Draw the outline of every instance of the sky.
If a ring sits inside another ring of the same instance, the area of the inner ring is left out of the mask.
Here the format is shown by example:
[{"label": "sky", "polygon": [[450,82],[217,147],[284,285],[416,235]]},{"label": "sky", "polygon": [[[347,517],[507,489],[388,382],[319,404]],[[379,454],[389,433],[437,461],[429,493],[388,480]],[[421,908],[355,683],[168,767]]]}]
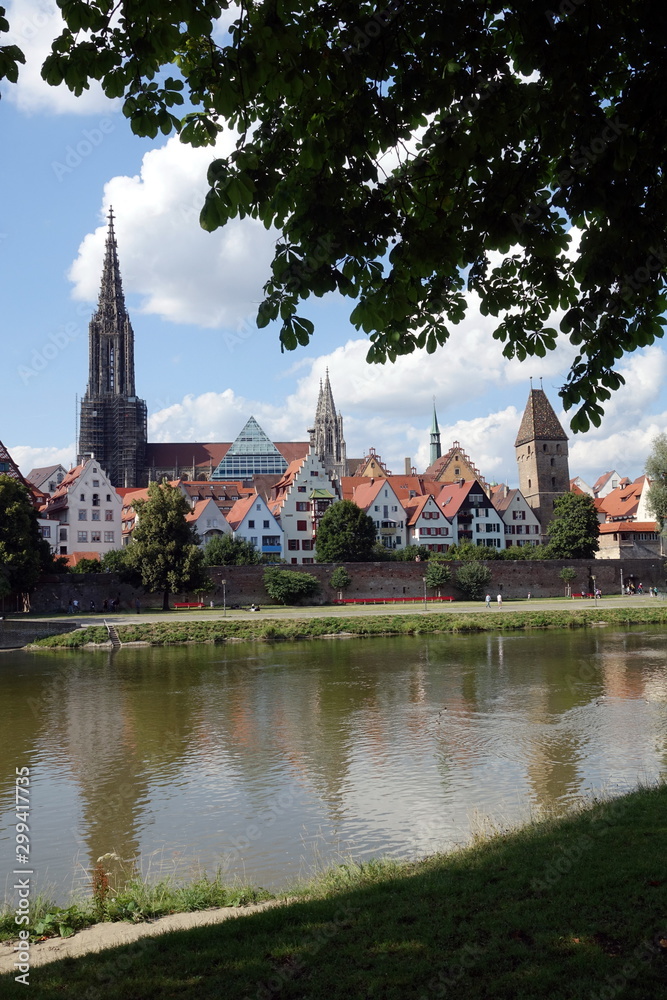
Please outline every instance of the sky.
[{"label": "sky", "polygon": [[[667,349],[655,345],[618,362],[627,384],[609,401],[601,427],[583,435],[571,433],[558,396],[575,353],[566,341],[544,360],[506,361],[492,335],[492,317],[482,317],[472,294],[468,315],[434,356],[416,353],[381,367],[364,362],[369,341],[348,322],[354,303],[335,296],[308,302],[302,312],[316,324],[310,346],[281,354],[276,325],[258,331],[254,321],[277,235],[253,220],[236,220],[214,234],[203,232],[198,220],[206,189],[206,169],[215,151],[184,146],[175,135],[151,140],[134,137],[118,105],[93,87],[78,99],[64,88],[51,88],[40,80],[40,64],[61,27],[56,5],[48,0],[10,0],[6,10],[14,37],[28,58],[16,86],[3,81],[0,120],[4,142],[0,164],[3,204],[0,219],[0,366],[0,438],[23,471],[60,462],[67,468],[75,461],[77,400],[84,394],[88,375],[88,324],[98,298],[108,207],[113,205],[120,263],[128,309],[135,334],[136,390],[148,402],[148,441],[233,441],[252,414],[274,441],[305,440],[314,417],[319,384],[328,368],[337,410],[342,413],[348,457],[362,457],[373,447],[391,471],[402,473],[407,456],[420,473],[429,463],[429,432],[435,402],[444,453],[456,439],[488,480],[518,486],[514,443],[531,384],[542,385],[570,437],[570,474],[591,483],[611,469],[633,478],[642,474],[652,441],[667,425]],[[231,148],[231,136],[223,134],[218,144],[223,153]]]}]

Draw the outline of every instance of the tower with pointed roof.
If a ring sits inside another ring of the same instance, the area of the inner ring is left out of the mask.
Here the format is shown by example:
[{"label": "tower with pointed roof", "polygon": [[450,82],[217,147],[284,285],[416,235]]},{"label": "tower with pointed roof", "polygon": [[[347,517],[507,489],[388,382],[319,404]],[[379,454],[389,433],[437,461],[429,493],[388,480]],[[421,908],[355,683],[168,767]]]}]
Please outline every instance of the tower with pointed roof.
[{"label": "tower with pointed roof", "polygon": [[519,481],[519,488],[539,520],[542,532],[541,541],[546,542],[546,530],[553,517],[554,502],[560,496],[570,491],[568,456],[568,438],[542,388],[533,390],[532,385],[515,444]]},{"label": "tower with pointed roof", "polygon": [[434,398],[433,409],[433,415],[430,436],[430,460],[429,465],[433,465],[441,456],[441,447],[440,434],[435,405],[435,400]]},{"label": "tower with pointed roof", "polygon": [[113,485],[117,487],[144,486],[147,481],[146,463],[147,413],[146,402],[136,396],[134,364],[134,333],[126,310],[119,265],[113,211],[110,207],[101,287],[97,309],[89,323],[89,378],[86,392],[81,404],[78,453],[80,463],[92,455],[105,470]]},{"label": "tower with pointed roof", "polygon": [[330,384],[328,367],[327,367],[324,384],[320,381],[320,385],[314,425],[310,433],[313,451],[321,461],[330,479],[339,479],[347,474],[346,446],[343,434],[343,420],[342,415],[337,413]]}]

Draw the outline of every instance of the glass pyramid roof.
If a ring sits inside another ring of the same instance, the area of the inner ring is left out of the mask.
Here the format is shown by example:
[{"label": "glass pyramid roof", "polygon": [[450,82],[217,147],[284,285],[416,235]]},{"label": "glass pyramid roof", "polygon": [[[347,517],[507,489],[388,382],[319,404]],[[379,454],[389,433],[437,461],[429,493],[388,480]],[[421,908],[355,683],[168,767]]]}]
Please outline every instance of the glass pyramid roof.
[{"label": "glass pyramid roof", "polygon": [[287,468],[287,462],[259,425],[255,418],[251,416],[211,476],[211,480],[248,479],[255,474],[283,474]]}]

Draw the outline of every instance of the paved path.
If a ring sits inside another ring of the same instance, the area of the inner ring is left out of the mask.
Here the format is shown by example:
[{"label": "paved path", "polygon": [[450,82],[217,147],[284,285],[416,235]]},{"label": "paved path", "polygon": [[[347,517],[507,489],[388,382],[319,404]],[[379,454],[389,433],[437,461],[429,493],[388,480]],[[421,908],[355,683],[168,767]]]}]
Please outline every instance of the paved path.
[{"label": "paved path", "polygon": [[[269,607],[257,612],[217,608],[209,608],[186,611],[155,612],[142,610],[140,614],[123,612],[102,614],[92,613],[75,616],[75,620],[82,625],[102,625],[106,622],[117,625],[155,622],[245,620],[257,618],[264,619],[294,619],[332,617],[362,617],[375,615],[452,613],[457,614],[479,613],[501,615],[511,611],[539,611],[543,610],[566,611],[589,610],[593,608],[635,608],[639,605],[660,607],[664,605],[664,594],[655,599],[647,595],[623,596],[605,596],[597,601],[590,599],[543,598],[527,600],[505,600],[501,609],[497,607],[494,596],[491,610],[487,612],[484,602],[457,602],[438,604],[429,602],[425,611],[423,602],[333,606],[312,606],[300,608]],[[43,615],[38,618],[31,615],[32,620],[53,620],[57,617],[66,619],[72,616]]]}]

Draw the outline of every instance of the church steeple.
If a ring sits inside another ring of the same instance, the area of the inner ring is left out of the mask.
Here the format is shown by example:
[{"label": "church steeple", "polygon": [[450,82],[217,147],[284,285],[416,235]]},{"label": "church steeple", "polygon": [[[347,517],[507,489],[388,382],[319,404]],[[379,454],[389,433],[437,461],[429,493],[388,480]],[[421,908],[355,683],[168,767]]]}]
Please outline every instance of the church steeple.
[{"label": "church steeple", "polygon": [[321,460],[329,476],[334,479],[338,479],[347,474],[346,447],[343,435],[343,422],[341,414],[337,414],[327,368],[324,383],[320,379],[320,384],[312,439],[314,452]]},{"label": "church steeple", "polygon": [[435,405],[435,397],[433,403],[433,414],[430,435],[430,460],[429,465],[433,465],[441,456],[441,447],[440,434]]},{"label": "church steeple", "polygon": [[134,334],[125,305],[114,227],[114,214],[110,207],[100,290],[97,308],[89,323],[89,377],[86,393],[81,405],[80,437],[78,450],[80,459],[94,455],[115,486],[141,486],[146,482],[145,458],[147,414],[145,402],[136,396],[134,362]]}]

